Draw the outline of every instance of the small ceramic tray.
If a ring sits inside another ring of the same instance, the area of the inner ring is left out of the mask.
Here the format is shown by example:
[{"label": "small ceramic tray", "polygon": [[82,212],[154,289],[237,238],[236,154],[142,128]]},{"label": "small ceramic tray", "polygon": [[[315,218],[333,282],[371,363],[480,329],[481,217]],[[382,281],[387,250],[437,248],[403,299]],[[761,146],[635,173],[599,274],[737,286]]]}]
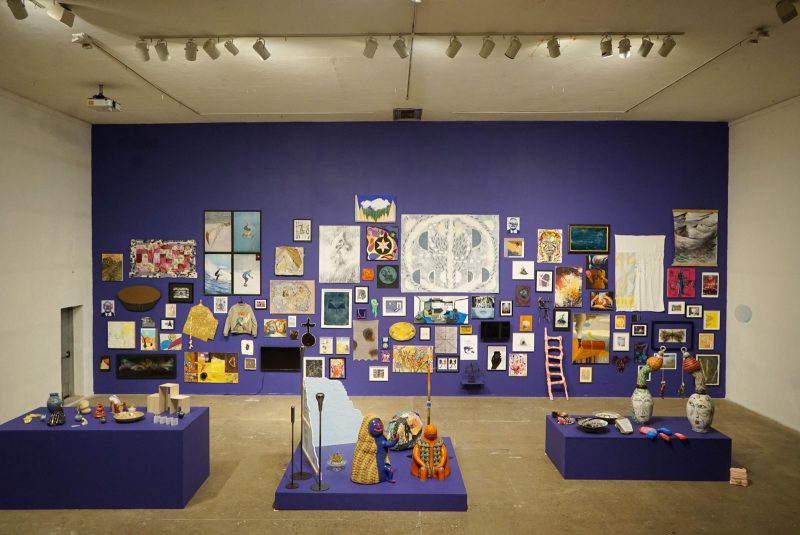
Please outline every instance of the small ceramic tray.
[{"label": "small ceramic tray", "polygon": [[142,411],[137,411],[131,412],[127,411],[120,413],[114,414],[114,420],[119,423],[130,423],[142,420],[145,415]]},{"label": "small ceramic tray", "polygon": [[608,431],[608,426],[609,424],[607,420],[598,418],[586,418],[578,420],[578,429],[585,432],[590,433],[604,433]]},{"label": "small ceramic tray", "polygon": [[608,421],[609,423],[622,418],[621,414],[615,412],[605,411],[594,413],[594,417]]}]

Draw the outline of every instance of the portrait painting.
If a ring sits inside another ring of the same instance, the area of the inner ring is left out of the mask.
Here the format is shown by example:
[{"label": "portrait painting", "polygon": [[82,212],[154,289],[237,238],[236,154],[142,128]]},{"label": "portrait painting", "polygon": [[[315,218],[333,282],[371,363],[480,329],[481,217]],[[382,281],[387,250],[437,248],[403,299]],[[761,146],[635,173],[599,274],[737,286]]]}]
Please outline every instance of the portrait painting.
[{"label": "portrait painting", "polygon": [[537,234],[537,261],[540,263],[562,263],[562,247],[563,233],[562,229],[538,229]]}]

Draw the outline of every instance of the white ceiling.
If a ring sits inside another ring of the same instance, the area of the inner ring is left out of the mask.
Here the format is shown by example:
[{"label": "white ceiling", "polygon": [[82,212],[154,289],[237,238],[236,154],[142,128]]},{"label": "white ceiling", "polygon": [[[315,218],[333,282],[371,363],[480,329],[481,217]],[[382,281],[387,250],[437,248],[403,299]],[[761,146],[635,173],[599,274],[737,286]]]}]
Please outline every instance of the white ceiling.
[{"label": "white ceiling", "polygon": [[[16,21],[2,0],[0,7],[0,87],[90,123],[144,123],[274,121],[390,121],[392,107],[421,107],[424,120],[675,120],[730,121],[800,94],[800,17],[782,26],[776,16],[774,0],[425,0],[419,5],[407,0],[77,0],[64,3],[77,15],[73,29],[66,27],[26,0],[30,17]],[[657,55],[660,39],[647,59],[634,54],[641,39],[632,36],[633,54],[629,59],[599,57],[599,36],[570,37],[573,33],[613,33],[615,50],[623,32],[671,32],[683,32],[668,59]],[[238,35],[239,56],[232,56],[220,45],[222,56],[214,62],[199,48],[196,63],[184,60],[185,36],[197,36],[198,45],[208,36]],[[413,41],[413,60],[398,58],[391,45],[395,37],[381,36],[374,60],[363,57],[364,34],[410,35],[416,9],[415,33]],[[168,40],[172,60],[160,62],[151,46],[151,61],[141,62],[133,46],[139,36],[182,36]],[[561,35],[561,58],[549,58],[544,36],[519,36],[524,45],[514,61],[503,56],[509,39],[517,32]],[[106,95],[124,104],[121,114],[88,111],[85,98],[95,93],[98,83],[105,83]],[[483,33],[492,33],[498,46],[487,60],[477,56]],[[87,51],[69,41],[73,32],[86,32],[101,45]],[[740,44],[757,27],[770,26],[771,38],[756,45]],[[460,38],[464,46],[454,60],[444,55],[451,34],[475,34]],[[265,35],[271,58],[262,62],[250,47],[258,35]],[[280,36],[333,34],[341,37],[284,37]],[[102,47],[122,63],[102,53]]]}]

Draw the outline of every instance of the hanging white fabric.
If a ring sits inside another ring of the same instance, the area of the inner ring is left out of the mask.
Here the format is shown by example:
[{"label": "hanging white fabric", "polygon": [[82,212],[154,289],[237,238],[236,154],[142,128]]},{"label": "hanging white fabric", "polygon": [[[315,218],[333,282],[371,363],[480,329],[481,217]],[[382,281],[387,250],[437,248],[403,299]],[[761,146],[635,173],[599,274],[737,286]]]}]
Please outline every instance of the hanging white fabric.
[{"label": "hanging white fabric", "polygon": [[665,310],[663,299],[664,277],[664,253],[665,235],[643,236],[615,235],[615,272],[616,310],[621,311],[646,311],[661,312]]}]

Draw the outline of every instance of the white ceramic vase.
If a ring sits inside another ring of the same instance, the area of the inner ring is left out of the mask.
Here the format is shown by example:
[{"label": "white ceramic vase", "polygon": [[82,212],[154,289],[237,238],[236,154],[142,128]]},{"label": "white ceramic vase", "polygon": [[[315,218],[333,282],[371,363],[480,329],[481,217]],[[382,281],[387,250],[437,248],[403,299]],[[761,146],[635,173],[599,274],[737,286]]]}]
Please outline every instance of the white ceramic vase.
[{"label": "white ceramic vase", "polygon": [[637,387],[633,392],[631,399],[632,418],[634,422],[641,424],[648,423],[652,417],[654,404],[652,396],[648,389],[646,388]]},{"label": "white ceramic vase", "polygon": [[707,394],[694,393],[689,397],[686,407],[686,413],[692,430],[699,433],[707,433],[712,424],[714,415],[714,406],[711,397]]}]

